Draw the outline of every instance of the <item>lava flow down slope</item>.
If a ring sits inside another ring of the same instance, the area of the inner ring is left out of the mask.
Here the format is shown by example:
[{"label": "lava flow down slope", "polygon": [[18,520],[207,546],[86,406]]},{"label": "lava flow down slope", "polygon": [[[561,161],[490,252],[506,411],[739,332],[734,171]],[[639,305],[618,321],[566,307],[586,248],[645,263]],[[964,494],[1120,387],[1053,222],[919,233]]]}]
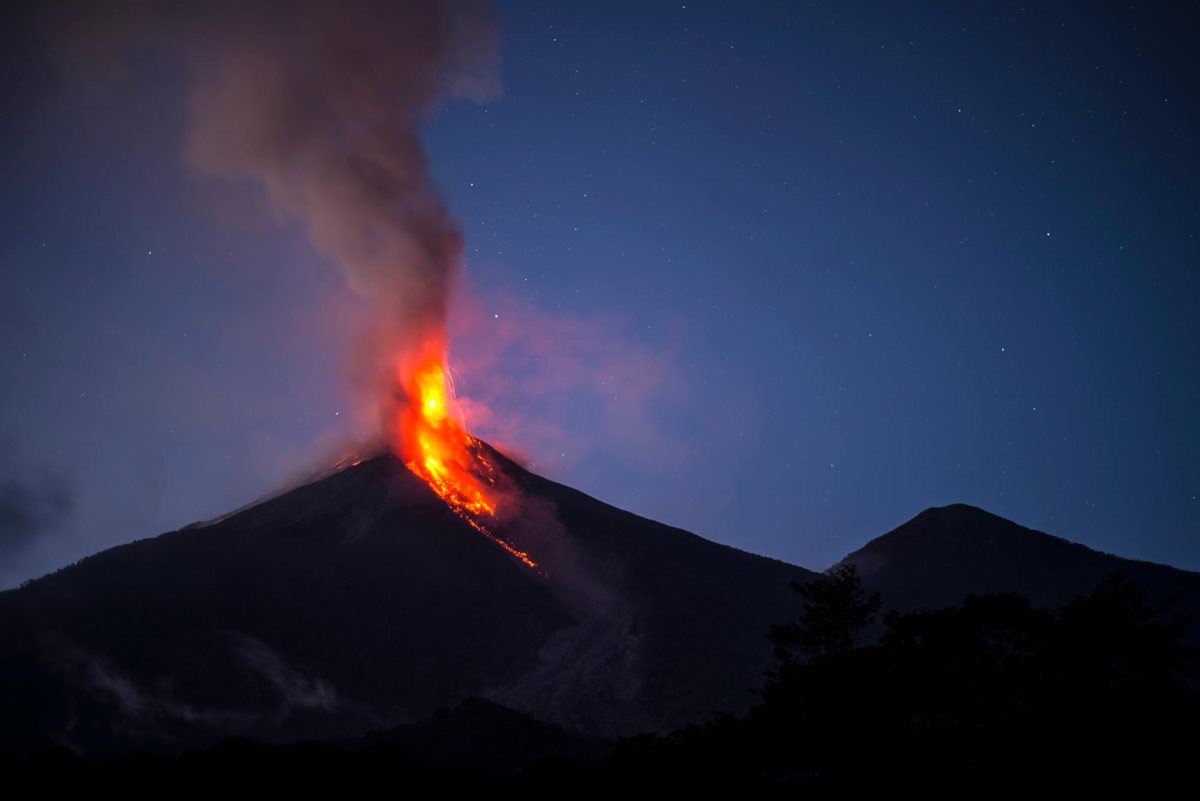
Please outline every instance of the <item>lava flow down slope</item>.
[{"label": "lava flow down slope", "polygon": [[62,745],[87,750],[182,746],[235,734],[277,739],[336,736],[413,720],[465,697],[481,696],[586,733],[615,734],[660,730],[749,706],[771,656],[764,633],[792,599],[790,583],[812,575],[800,568],[737,551],[626,513],[528,473],[470,434],[453,396],[447,363],[451,302],[464,268],[462,234],[435,186],[421,133],[434,112],[450,101],[485,102],[500,95],[498,26],[488,3],[300,3],[283,26],[268,6],[253,4],[164,4],[115,15],[98,36],[117,50],[183,58],[189,80],[184,146],[188,165],[199,174],[260,191],[276,217],[302,231],[314,254],[340,270],[356,299],[355,344],[346,360],[362,410],[378,411],[381,454],[222,519],[109,550],[0,596],[0,746]]},{"label": "lava flow down slope", "polygon": [[482,696],[578,731],[608,735],[660,730],[749,707],[771,656],[764,632],[795,600],[789,583],[813,576],[801,568],[729,548],[628,513],[524,470],[477,439],[468,442],[495,472],[493,480],[522,497],[522,514],[482,537],[478,526],[396,456],[383,453],[222,519],[113,548],[0,596],[0,671],[6,712],[0,730],[7,745],[63,745],[87,751],[190,746],[234,734],[276,739],[338,736],[417,719],[465,697]]}]

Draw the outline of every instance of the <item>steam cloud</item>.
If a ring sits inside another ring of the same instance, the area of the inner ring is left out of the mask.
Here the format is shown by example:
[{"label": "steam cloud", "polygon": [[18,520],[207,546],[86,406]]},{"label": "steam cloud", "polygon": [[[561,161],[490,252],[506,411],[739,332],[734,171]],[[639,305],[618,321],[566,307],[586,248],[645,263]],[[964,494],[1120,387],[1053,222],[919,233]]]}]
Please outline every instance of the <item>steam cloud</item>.
[{"label": "steam cloud", "polygon": [[227,632],[228,636],[238,657],[248,666],[264,678],[277,690],[281,697],[280,718],[286,717],[291,708],[330,710],[339,706],[341,702],[335,689],[317,677],[311,677],[286,663],[280,655],[264,643],[252,637],[235,632]]}]

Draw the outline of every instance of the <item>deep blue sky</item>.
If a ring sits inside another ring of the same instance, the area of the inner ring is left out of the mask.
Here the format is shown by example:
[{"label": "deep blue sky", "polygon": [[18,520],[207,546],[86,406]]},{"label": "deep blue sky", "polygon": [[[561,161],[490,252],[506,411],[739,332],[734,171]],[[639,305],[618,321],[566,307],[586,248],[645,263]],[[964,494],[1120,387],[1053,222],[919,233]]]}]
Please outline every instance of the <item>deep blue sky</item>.
[{"label": "deep blue sky", "polygon": [[[505,322],[572,321],[610,346],[568,349],[578,374],[567,393],[490,398],[542,472],[617,505],[745,549],[819,569],[928,506],[962,501],[1103,550],[1200,570],[1200,219],[1194,25],[1161,9],[987,5],[632,3],[501,3],[504,98],[487,104],[449,103],[426,132],[435,175],[466,236],[471,330],[503,311]],[[180,156],[187,80],[167,64],[136,63],[137,76],[100,91],[62,73],[45,47],[19,26],[8,26],[0,151],[0,498],[38,512],[0,542],[0,585],[10,585],[100,549],[224,512],[288,481],[330,441],[357,431],[343,364],[356,302],[338,272],[315,257],[297,227],[277,222],[251,187],[219,187],[186,169]],[[628,352],[656,369],[613,405],[605,371]],[[513,384],[474,372],[460,388],[485,392]],[[492,362],[493,376],[521,375],[516,365]]]}]

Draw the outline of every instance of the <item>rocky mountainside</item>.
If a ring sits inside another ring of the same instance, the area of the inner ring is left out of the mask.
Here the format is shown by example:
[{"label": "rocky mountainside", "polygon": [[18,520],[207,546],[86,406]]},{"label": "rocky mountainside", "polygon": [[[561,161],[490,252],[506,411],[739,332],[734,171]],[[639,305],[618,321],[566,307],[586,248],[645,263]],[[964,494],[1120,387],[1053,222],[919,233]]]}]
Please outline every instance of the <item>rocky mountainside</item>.
[{"label": "rocky mountainside", "polygon": [[[510,513],[495,531],[538,563],[533,569],[463,521],[393,456],[378,456],[219,519],[105,551],[0,596],[0,751],[65,746],[87,754],[188,749],[235,735],[274,741],[346,738],[402,726],[470,698],[484,698],[584,735],[608,736],[671,730],[719,712],[735,714],[748,710],[772,660],[766,630],[800,610],[791,585],[814,577],[806,569],[743,552],[631,514],[526,471],[493,450],[490,456],[514,487]],[[846,557],[892,609],[937,608],[957,604],[967,595],[1014,591],[1051,606],[1087,592],[1112,572],[1142,582],[1154,600],[1178,597],[1177,612],[1200,612],[1200,574],[1111,556],[1031,530],[972,507],[957,505],[927,511]]]},{"label": "rocky mountainside", "polygon": [[234,734],[277,740],[347,736],[417,720],[466,697],[485,697],[576,731],[604,735],[668,729],[721,712],[741,712],[751,704],[771,656],[765,630],[796,603],[789,583],[812,576],[804,569],[729,548],[631,514],[532,474],[496,453],[496,459],[520,491],[521,518],[502,533],[540,562],[534,571],[463,522],[393,456],[379,456],[221,519],[108,550],[12,591],[0,593],[0,695],[4,695],[0,746],[66,745],[85,751],[187,747]]}]

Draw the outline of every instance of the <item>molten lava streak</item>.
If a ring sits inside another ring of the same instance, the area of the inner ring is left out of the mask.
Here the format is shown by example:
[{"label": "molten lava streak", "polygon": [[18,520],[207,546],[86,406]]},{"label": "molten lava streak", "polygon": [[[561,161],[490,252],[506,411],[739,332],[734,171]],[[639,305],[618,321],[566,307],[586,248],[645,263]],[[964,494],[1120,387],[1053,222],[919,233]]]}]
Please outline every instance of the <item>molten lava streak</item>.
[{"label": "molten lava streak", "polygon": [[479,532],[531,568],[537,568],[537,562],[487,527],[487,520],[496,518],[497,470],[485,456],[482,443],[470,435],[460,421],[451,415],[452,389],[449,385],[443,358],[433,357],[425,360],[402,381],[409,402],[401,409],[399,423],[400,451],[408,468],[427,483],[457,515]]}]

